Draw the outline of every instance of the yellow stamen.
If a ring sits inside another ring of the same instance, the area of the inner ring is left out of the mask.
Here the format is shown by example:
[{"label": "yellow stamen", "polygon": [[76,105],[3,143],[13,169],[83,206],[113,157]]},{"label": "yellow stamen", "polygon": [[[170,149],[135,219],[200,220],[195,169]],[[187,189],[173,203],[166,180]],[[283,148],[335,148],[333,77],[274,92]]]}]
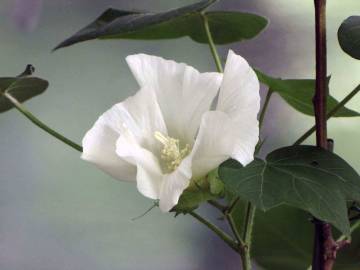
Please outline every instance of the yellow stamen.
[{"label": "yellow stamen", "polygon": [[180,164],[183,159],[190,153],[191,149],[190,145],[186,144],[184,148],[180,149],[180,145],[179,140],[162,134],[161,132],[156,131],[154,134],[155,139],[157,139],[163,146],[162,150],[161,151],[161,159],[165,162],[167,169],[171,172],[175,170]]}]

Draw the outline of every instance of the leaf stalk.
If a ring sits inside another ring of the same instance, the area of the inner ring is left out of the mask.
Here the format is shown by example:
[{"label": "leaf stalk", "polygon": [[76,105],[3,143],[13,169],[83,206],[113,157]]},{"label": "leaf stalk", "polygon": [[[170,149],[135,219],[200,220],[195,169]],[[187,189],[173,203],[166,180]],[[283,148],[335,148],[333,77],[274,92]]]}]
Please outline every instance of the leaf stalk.
[{"label": "leaf stalk", "polygon": [[192,210],[189,214],[207,227],[217,235],[230,247],[234,250],[234,251],[239,252],[238,245],[238,243],[233,240],[228,234],[224,232],[218,227],[200,215],[193,211]]},{"label": "leaf stalk", "polygon": [[207,36],[209,46],[216,65],[217,70],[219,73],[223,73],[223,69],[222,64],[213,39],[209,25],[208,19],[205,13],[201,13],[201,17],[203,21],[204,28]]},{"label": "leaf stalk", "polygon": [[37,118],[29,111],[16,99],[10,94],[4,91],[3,95],[14,105],[16,109],[37,126],[42,129],[49,134],[76,150],[80,152],[84,151],[83,150],[82,146],[81,146],[60,134],[42,122]]}]

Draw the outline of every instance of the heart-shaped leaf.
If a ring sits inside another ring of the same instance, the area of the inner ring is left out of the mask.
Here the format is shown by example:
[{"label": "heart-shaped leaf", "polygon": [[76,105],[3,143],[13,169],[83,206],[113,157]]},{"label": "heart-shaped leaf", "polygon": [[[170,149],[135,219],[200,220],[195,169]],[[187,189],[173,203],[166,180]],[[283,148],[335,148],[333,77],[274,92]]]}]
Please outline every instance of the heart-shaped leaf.
[{"label": "heart-shaped leaf", "polygon": [[[142,40],[173,39],[188,36],[198,43],[208,43],[208,41],[200,13],[215,1],[203,1],[191,5],[161,13],[145,13],[112,9],[108,9],[93,22],[69,38],[59,44],[55,49],[69,46],[84,41],[96,39],[135,39]],[[219,11],[217,12],[208,12],[204,13],[207,17],[215,44],[226,44],[247,39],[253,38],[263,30],[267,24],[267,20],[260,16],[247,13]]]},{"label": "heart-shaped leaf", "polygon": [[[273,78],[265,74],[258,70],[256,70],[257,75],[259,79],[262,83],[266,85],[273,91],[277,93],[291,106],[298,111],[307,115],[314,116],[314,112],[312,100],[315,92],[315,80],[309,79],[287,79],[285,80],[277,78]],[[352,117],[360,115],[358,112],[351,110],[345,107],[341,107],[333,117]],[[327,103],[327,111],[329,112],[336,107],[339,103],[336,99],[331,96],[328,96]]]},{"label": "heart-shaped leaf", "polygon": [[337,155],[317,147],[311,146],[292,146],[279,149],[274,151],[268,155],[265,161],[257,159],[246,167],[242,167],[241,164],[233,160],[229,160],[222,164],[219,170],[220,178],[224,181],[226,189],[240,197],[253,203],[259,208],[265,211],[279,205],[284,204],[305,210],[309,212],[316,217],[332,224],[345,234],[349,234],[349,223],[347,213],[346,200],[360,200],[360,177],[353,168]]},{"label": "heart-shaped leaf", "polygon": [[4,94],[5,93],[9,94],[19,102],[23,102],[35,96],[42,94],[46,90],[48,86],[48,82],[42,79],[34,77],[4,77],[0,79],[0,113],[7,111],[13,108],[14,106]]},{"label": "heart-shaped leaf", "polygon": [[339,43],[341,47],[344,51],[345,52],[354,58],[359,59],[360,61],[360,16],[352,16],[348,18],[341,24],[341,25],[338,31],[338,37]]}]

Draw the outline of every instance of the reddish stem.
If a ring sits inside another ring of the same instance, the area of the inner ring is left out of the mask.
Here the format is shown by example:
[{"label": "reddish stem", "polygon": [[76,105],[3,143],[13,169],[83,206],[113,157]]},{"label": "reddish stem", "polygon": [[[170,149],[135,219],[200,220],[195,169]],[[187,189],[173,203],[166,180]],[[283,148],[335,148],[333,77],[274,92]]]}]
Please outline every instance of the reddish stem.
[{"label": "reddish stem", "polygon": [[314,0],[315,4],[316,36],[316,91],[313,102],[314,102],[314,106],[316,125],[316,132],[317,146],[327,149],[327,131],[326,110],[328,90],[327,85],[327,57],[326,34],[326,0]]},{"label": "reddish stem", "polygon": [[[327,98],[328,94],[327,75],[327,55],[326,32],[326,0],[314,0],[315,5],[316,51],[316,91],[313,99],[316,125],[316,138],[317,146],[332,151],[333,149],[333,141],[327,139]],[[333,238],[331,225],[322,221],[315,219],[315,226],[314,245],[312,269],[315,270],[332,270],[336,259],[337,251],[346,244],[345,242],[337,243]]]},{"label": "reddish stem", "polygon": [[[327,85],[327,58],[326,35],[326,0],[314,0],[315,8],[315,21],[316,43],[316,91],[313,99],[316,125],[316,138],[317,146],[328,150],[327,133],[327,127],[326,110],[328,90]],[[330,225],[319,220],[315,220],[315,227],[314,244],[312,268],[314,270],[331,270],[335,256],[329,256],[329,254],[334,255],[332,251],[336,243],[333,239]]]}]

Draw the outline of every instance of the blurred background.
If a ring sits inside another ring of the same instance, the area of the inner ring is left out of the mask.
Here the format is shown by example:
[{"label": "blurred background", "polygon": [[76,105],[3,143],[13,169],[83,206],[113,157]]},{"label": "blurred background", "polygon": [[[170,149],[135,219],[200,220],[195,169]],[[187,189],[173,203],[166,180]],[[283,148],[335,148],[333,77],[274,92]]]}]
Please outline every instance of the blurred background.
[{"label": "blurred background", "polygon": [[[79,270],[151,269],[163,270],[238,269],[238,257],[204,227],[187,216],[166,215],[155,209],[138,221],[131,221],[151,206],[151,202],[137,193],[135,185],[116,181],[89,164],[79,159],[79,153],[46,134],[34,126],[15,110],[0,115],[0,270]],[[91,41],[51,53],[53,47],[95,18],[108,7],[127,9],[161,11],[195,2],[188,0],[134,0],[130,1],[114,0],[0,0],[0,76],[13,76],[22,72],[26,64],[33,64],[36,68],[36,75],[50,81],[50,87],[46,93],[25,103],[28,109],[55,129],[78,142],[102,112],[136,91],[137,87],[124,60],[127,55],[141,52],[158,55],[193,65],[202,71],[215,70],[212,58],[207,46],[195,43],[187,38],[164,41]],[[213,9],[250,11],[268,17],[271,25],[254,40],[219,48],[224,58],[229,48],[244,56],[251,64],[276,77],[291,78],[314,78],[313,0],[254,0],[250,1],[222,0]],[[328,2],[329,40],[329,72],[332,76],[330,93],[340,100],[359,83],[360,64],[342,52],[337,42],[336,31],[343,19],[360,11],[359,0],[344,0]],[[265,149],[269,151],[277,147],[290,144],[313,124],[313,119],[298,113],[288,107],[275,95],[272,100],[264,135],[268,138]],[[359,119],[339,119],[329,121],[329,135],[336,140],[336,152],[341,155],[360,172],[360,125]],[[360,97],[356,97],[348,104],[350,108],[360,111]]]}]

